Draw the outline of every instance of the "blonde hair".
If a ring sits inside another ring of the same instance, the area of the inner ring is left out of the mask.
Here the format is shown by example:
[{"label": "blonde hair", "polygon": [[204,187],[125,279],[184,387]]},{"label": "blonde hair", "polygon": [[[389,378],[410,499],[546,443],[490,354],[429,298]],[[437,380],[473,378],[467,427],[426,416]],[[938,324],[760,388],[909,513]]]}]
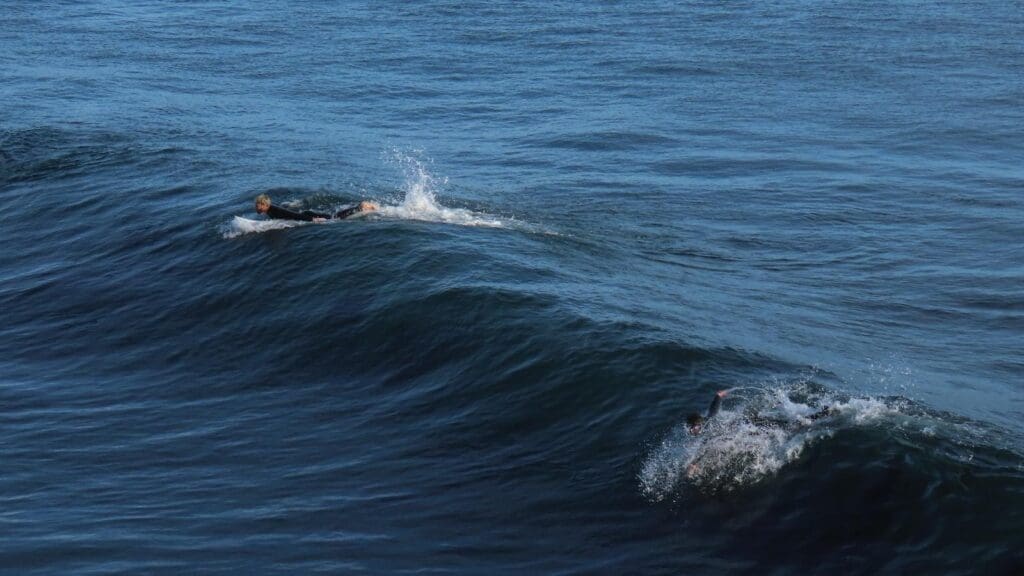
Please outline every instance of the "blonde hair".
[{"label": "blonde hair", "polygon": [[270,205],[271,201],[269,195],[264,193],[257,196],[255,200],[255,204],[265,204]]}]

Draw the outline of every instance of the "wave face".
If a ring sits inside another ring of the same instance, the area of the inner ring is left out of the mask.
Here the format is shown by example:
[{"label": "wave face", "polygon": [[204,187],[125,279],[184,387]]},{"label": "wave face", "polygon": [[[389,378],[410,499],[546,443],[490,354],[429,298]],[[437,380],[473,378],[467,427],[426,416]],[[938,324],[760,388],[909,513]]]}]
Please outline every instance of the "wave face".
[{"label": "wave face", "polygon": [[[1024,572],[1024,430],[1022,408],[1024,149],[1019,7],[990,1],[954,5],[617,3],[341,5],[270,1],[239,11],[208,2],[168,7],[9,3],[4,6],[0,124],[0,572],[23,574],[339,573],[554,574],[1015,574]],[[261,192],[296,210],[333,211],[365,198],[382,207],[371,215],[320,224],[263,220],[251,206]],[[721,389],[730,390],[720,414],[695,436],[684,423]]]}]

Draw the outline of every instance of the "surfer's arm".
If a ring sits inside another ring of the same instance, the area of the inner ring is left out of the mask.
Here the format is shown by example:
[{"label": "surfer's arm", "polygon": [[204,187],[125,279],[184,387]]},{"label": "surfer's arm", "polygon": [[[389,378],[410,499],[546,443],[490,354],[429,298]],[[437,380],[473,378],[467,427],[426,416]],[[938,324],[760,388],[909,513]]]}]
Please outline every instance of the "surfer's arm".
[{"label": "surfer's arm", "polygon": [[727,390],[721,390],[716,392],[715,396],[712,401],[707,413],[706,419],[709,419],[715,416],[719,411],[721,407],[722,400],[727,394]]},{"label": "surfer's arm", "polygon": [[686,477],[691,480],[695,478],[700,474],[702,467],[701,463],[710,448],[706,444],[699,449],[699,450],[691,459],[689,463],[686,467]]}]

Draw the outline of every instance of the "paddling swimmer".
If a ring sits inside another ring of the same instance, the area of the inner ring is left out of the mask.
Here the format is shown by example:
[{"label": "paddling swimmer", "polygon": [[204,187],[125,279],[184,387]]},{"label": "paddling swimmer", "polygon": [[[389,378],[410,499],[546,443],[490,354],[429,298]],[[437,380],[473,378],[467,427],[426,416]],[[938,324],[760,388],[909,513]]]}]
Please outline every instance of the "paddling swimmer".
[{"label": "paddling swimmer", "polygon": [[315,222],[324,222],[330,219],[345,219],[357,213],[374,211],[379,208],[377,204],[369,201],[362,201],[358,205],[342,209],[333,215],[309,211],[297,212],[273,205],[268,194],[259,194],[255,200],[256,213],[263,214],[273,219],[297,220]]}]

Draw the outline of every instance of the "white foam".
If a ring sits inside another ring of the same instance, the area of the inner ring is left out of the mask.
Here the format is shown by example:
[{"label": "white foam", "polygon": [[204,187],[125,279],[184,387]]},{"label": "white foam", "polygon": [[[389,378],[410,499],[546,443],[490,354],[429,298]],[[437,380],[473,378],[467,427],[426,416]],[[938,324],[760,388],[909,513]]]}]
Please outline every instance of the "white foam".
[{"label": "white foam", "polygon": [[897,409],[876,398],[852,398],[844,403],[838,404],[844,414],[848,414],[854,423],[859,424],[865,424],[873,422],[887,416],[899,413]]},{"label": "white foam", "polygon": [[235,216],[230,223],[225,224],[221,229],[222,236],[227,239],[249,234],[260,233],[270,230],[289,228],[302,225],[309,224],[309,222],[288,220],[253,220],[239,216]]},{"label": "white foam", "polygon": [[701,490],[727,491],[756,482],[775,473],[787,464],[797,459],[809,443],[832,432],[824,427],[811,427],[798,431],[772,426],[759,426],[747,420],[742,413],[722,411],[700,436],[691,436],[684,425],[677,427],[662,444],[649,455],[642,467],[639,477],[642,494],[654,501],[660,501],[675,494],[685,482]]},{"label": "white foam", "polygon": [[427,169],[423,162],[416,158],[394,151],[393,158],[401,167],[405,176],[405,195],[400,205],[382,205],[378,212],[381,216],[402,219],[446,223],[466,226],[505,227],[508,223],[497,217],[465,209],[444,207],[437,202],[436,190],[445,183],[434,177]]},{"label": "white foam", "polygon": [[[765,388],[746,400],[730,396],[733,403],[706,425],[702,433],[696,436],[689,434],[685,425],[679,424],[646,456],[638,476],[641,492],[654,502],[676,497],[686,485],[704,491],[728,491],[758,482],[776,473],[786,465],[797,460],[808,446],[819,440],[831,436],[840,426],[865,425],[899,411],[895,408],[876,398],[843,399],[820,393],[808,393],[804,386]],[[820,411],[826,405],[836,412],[828,417],[812,420],[810,416]],[[763,419],[769,419],[783,425],[766,424]]]}]

